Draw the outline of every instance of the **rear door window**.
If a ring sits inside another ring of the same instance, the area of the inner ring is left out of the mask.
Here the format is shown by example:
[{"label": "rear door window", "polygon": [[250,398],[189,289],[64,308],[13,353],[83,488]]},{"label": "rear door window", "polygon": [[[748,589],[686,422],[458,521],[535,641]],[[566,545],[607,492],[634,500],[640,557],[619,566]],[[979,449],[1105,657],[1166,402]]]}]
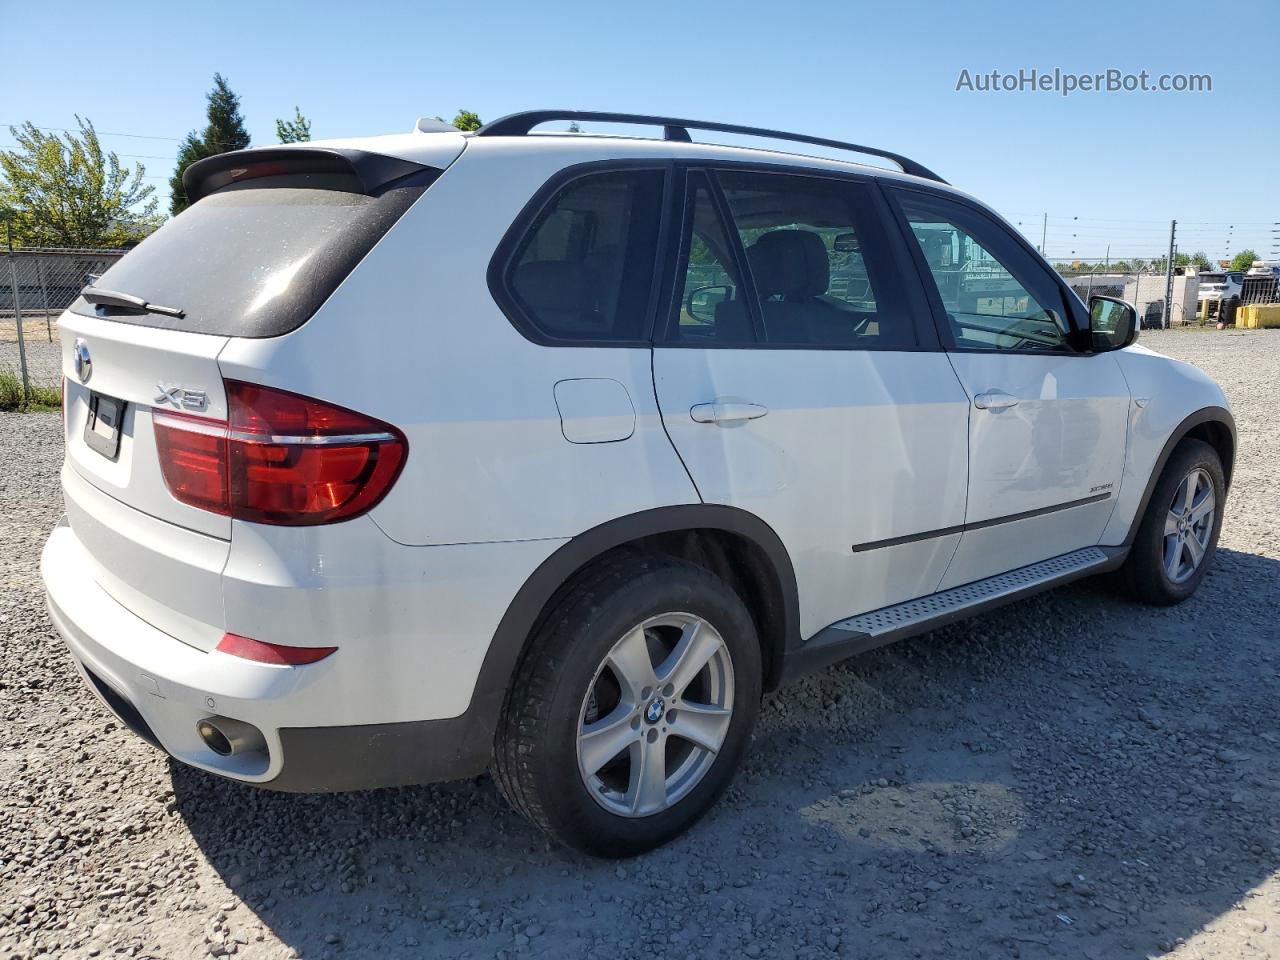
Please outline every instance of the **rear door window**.
[{"label": "rear door window", "polygon": [[753,343],[757,338],[737,262],[739,255],[718,212],[711,186],[705,174],[695,170],[688,176],[683,278],[678,315],[672,334],[674,340],[691,344],[738,345]]},{"label": "rear door window", "polygon": [[912,314],[866,183],[800,175],[721,170],[716,175],[755,286],[757,315],[761,318],[764,342],[778,346],[902,349],[917,346]]},{"label": "rear door window", "polygon": [[[439,173],[433,170],[418,174],[373,196],[351,191],[348,178],[323,174],[267,177],[229,186],[205,197],[169,221],[94,282],[96,288],[118,292],[182,311],[181,317],[97,307],[97,314],[121,322],[222,336],[269,337],[284,334],[305,322]],[[93,316],[94,308],[81,300],[72,309]]]}]

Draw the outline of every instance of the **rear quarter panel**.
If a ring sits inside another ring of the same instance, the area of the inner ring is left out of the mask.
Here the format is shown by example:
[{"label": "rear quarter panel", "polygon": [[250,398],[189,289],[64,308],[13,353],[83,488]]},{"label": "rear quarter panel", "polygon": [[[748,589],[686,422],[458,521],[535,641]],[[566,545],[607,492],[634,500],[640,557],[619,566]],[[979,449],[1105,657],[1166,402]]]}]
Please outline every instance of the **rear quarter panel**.
[{"label": "rear quarter panel", "polygon": [[[593,158],[567,150],[488,150],[472,144],[376,246],[310,321],[286,336],[264,340],[233,339],[218,357],[223,374],[322,398],[395,424],[409,439],[409,459],[392,492],[370,514],[386,535],[403,544],[420,545],[568,537],[618,516],[666,505],[698,502],[696,492],[664,432],[653,391],[650,349],[550,347],[530,343],[514,328],[491,297],[486,276],[490,258],[515,217],[542,184],[565,165]],[[635,409],[635,430],[626,440],[570,444],[563,433],[554,384],[574,378],[608,378],[623,384]]]}]

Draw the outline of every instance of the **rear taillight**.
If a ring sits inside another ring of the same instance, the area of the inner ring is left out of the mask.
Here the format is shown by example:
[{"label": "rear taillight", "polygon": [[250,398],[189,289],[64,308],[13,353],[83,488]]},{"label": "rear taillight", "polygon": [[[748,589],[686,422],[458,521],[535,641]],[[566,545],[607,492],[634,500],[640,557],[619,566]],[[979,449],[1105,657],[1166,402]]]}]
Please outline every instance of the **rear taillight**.
[{"label": "rear taillight", "polygon": [[171,494],[184,503],[241,520],[280,525],[322,524],[347,519],[372,508],[391,488],[407,456],[407,441],[399,431],[385,423],[327,403],[288,392],[237,381],[225,381],[229,413],[227,422],[153,409],[154,432],[163,475]]},{"label": "rear taillight", "polygon": [[220,514],[231,514],[231,506],[228,494],[228,430],[225,422],[154,409],[152,414],[153,428],[159,461],[166,484],[175,498],[182,502]]}]

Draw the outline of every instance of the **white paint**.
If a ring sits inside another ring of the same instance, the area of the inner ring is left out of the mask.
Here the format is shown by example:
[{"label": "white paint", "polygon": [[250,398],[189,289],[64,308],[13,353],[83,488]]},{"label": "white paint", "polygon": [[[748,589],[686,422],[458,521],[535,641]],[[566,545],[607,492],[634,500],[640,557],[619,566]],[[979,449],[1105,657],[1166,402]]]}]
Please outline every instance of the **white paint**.
[{"label": "white paint", "polygon": [[[807,635],[842,617],[933,592],[950,559],[956,536],[854,553],[853,546],[962,525],[966,487],[966,428],[969,402],[944,354],[832,350],[687,349],[657,348],[654,359],[657,389],[667,428],[704,501],[739,507],[760,517],[774,529],[791,555],[800,588],[801,630]],[[765,407],[767,415],[723,423],[695,421],[690,409],[730,398]]]}]

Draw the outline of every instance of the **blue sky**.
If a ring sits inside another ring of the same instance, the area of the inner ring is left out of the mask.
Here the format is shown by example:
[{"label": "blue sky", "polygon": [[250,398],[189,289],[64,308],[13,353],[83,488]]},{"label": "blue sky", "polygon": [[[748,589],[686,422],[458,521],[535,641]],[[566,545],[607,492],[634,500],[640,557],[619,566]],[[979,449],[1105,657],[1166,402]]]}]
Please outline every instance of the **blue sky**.
[{"label": "blue sky", "polygon": [[[1051,258],[1157,255],[1166,247],[1169,219],[1181,221],[1179,249],[1219,256],[1248,246],[1273,257],[1272,223],[1280,220],[1280,102],[1274,64],[1280,37],[1280,11],[1273,2],[1125,4],[949,3],[642,3],[270,3],[81,5],[3,1],[6,81],[0,91],[0,122],[73,127],[75,113],[89,117],[126,162],[142,162],[163,196],[179,138],[201,123],[212,72],[221,71],[239,94],[254,144],[274,143],[274,120],[301,106],[317,138],[410,130],[415,117],[472,109],[487,119],[520,109],[554,107],[661,113],[789,129],[882,146],[913,157],[991,204],[1040,242],[1042,213],[1048,213],[1047,255]],[[1210,74],[1214,88],[1209,93],[956,92],[962,68],[973,74],[1039,69],[1043,71]],[[0,145],[13,142],[0,126]]]}]

